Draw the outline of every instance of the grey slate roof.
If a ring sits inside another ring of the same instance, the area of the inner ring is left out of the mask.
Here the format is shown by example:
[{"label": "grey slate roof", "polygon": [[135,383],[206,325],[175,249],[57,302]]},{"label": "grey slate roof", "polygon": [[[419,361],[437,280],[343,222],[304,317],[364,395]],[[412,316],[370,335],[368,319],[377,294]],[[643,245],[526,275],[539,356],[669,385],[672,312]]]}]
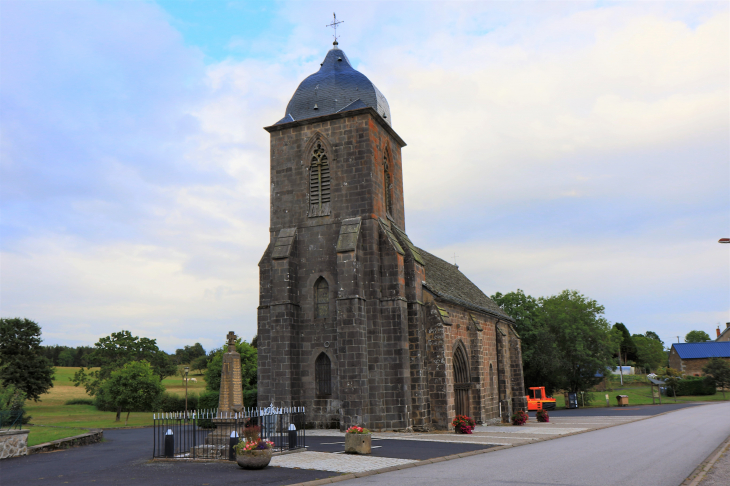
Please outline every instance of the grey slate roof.
[{"label": "grey slate roof", "polygon": [[697,343],[676,343],[672,345],[681,359],[698,359],[714,357],[730,358],[730,342],[719,342],[707,341],[709,342]]},{"label": "grey slate roof", "polygon": [[372,107],[390,126],[391,122],[391,116],[387,100],[367,77],[353,68],[344,52],[336,46],[328,52],[318,72],[309,76],[301,82],[287,106],[285,116],[275,125],[365,107]]},{"label": "grey slate roof", "polygon": [[421,249],[416,248],[425,262],[426,288],[442,299],[465,307],[469,309],[493,315],[514,322],[513,318],[509,316],[492,300],[488,297],[455,266]]}]

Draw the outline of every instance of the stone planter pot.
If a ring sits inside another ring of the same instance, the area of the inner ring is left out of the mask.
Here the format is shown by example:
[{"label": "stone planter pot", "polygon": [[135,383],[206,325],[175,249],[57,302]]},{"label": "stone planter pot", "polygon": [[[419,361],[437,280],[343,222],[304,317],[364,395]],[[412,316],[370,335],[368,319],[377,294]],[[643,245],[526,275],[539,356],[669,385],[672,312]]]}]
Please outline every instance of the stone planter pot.
[{"label": "stone planter pot", "polygon": [[268,466],[271,460],[272,454],[272,449],[265,449],[263,450],[255,450],[236,455],[236,460],[239,466],[244,469],[262,469]]},{"label": "stone planter pot", "polygon": [[345,452],[352,454],[371,454],[371,434],[361,434],[345,433]]}]

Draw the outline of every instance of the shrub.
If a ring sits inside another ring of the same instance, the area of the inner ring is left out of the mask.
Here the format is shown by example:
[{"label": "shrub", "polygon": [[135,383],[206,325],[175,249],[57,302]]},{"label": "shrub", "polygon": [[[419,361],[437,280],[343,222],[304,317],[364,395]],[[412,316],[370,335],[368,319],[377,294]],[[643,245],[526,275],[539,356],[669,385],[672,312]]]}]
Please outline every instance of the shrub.
[{"label": "shrub", "polygon": [[716,394],[716,388],[713,382],[704,378],[696,377],[689,377],[679,380],[678,381],[676,387],[676,396],[687,396],[710,395]]},{"label": "shrub", "polygon": [[[185,412],[185,397],[170,393],[164,393],[159,403],[158,410],[162,412]],[[199,408],[199,396],[196,394],[188,394],[188,400],[187,411],[193,411]]]},{"label": "shrub", "polygon": [[257,406],[257,391],[256,387],[251,389],[243,390],[243,397],[244,407],[253,408]]},{"label": "shrub", "polygon": [[536,417],[538,422],[549,422],[549,415],[547,410],[542,410],[537,411]]},{"label": "shrub", "polygon": [[529,417],[529,416],[525,411],[519,410],[514,414],[513,414],[511,418],[513,426],[514,425],[518,425],[520,426],[524,424],[528,421]]},{"label": "shrub", "polygon": [[67,400],[64,405],[94,405],[94,400],[90,398],[74,398],[76,399]]},{"label": "shrub", "polygon": [[452,422],[456,433],[471,434],[476,425],[474,420],[468,416],[462,415],[457,415]]},{"label": "shrub", "polygon": [[[219,392],[215,391],[205,391],[199,395],[198,400],[198,410],[213,410],[217,409],[219,402]],[[203,428],[216,428],[211,419],[198,419],[198,425]]]}]

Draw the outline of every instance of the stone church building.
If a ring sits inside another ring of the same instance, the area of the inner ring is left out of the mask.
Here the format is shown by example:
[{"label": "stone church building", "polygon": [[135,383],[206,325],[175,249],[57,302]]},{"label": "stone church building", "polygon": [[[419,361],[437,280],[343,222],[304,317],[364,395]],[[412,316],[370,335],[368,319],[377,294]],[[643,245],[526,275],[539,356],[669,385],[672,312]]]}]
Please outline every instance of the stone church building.
[{"label": "stone church building", "polygon": [[360,425],[376,430],[447,430],[455,414],[467,415],[482,423],[506,420],[513,411],[526,408],[519,337],[513,329],[513,321],[455,266],[416,246],[406,233],[401,150],[406,144],[393,128],[388,101],[368,78],[354,69],[336,41],[317,72],[302,81],[288,104],[284,118],[266,129],[270,134],[270,242],[260,262],[260,304],[258,308],[258,404],[306,406],[309,427],[338,428]]}]

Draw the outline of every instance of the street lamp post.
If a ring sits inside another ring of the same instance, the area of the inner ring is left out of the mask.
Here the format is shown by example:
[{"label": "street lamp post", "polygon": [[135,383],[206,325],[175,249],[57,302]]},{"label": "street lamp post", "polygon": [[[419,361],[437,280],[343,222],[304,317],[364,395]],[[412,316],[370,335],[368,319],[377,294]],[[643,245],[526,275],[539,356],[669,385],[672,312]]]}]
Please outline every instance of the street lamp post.
[{"label": "street lamp post", "polygon": [[188,413],[187,412],[188,408],[187,395],[188,381],[188,377],[189,367],[185,366],[184,370],[185,374],[185,417],[187,422],[187,417]]}]

